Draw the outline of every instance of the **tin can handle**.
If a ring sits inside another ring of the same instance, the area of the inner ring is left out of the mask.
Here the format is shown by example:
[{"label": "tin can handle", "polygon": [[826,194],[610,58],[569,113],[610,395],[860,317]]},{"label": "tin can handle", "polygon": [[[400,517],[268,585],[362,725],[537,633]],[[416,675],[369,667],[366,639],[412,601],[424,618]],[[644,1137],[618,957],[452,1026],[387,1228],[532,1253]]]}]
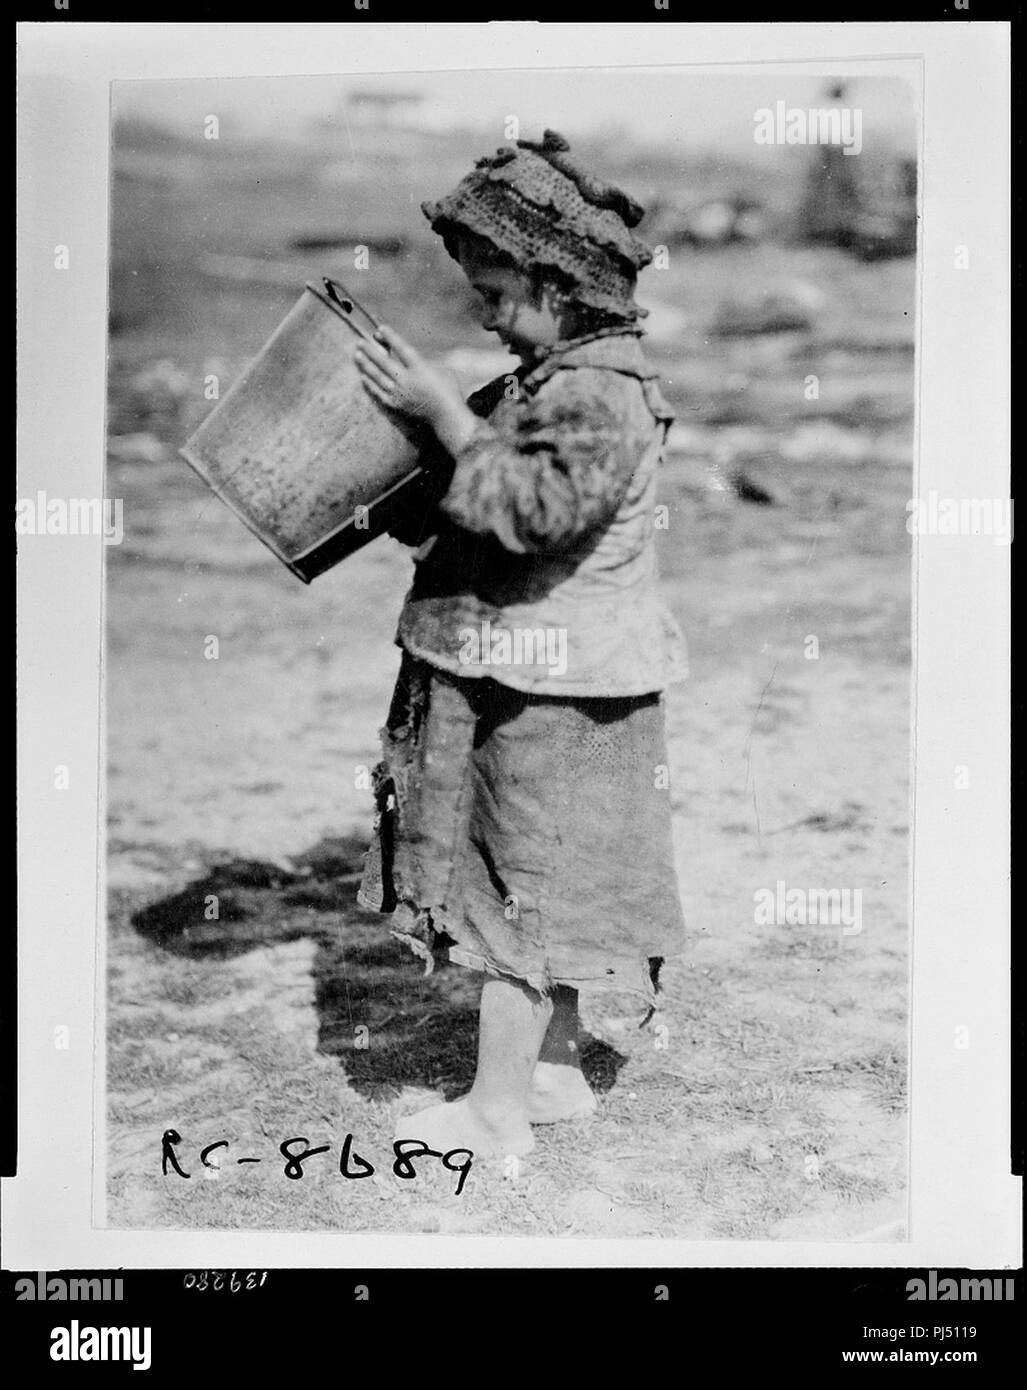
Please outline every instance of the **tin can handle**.
[{"label": "tin can handle", "polygon": [[322,280],[325,290],[329,297],[335,303],[347,314],[351,314],[355,311],[361,314],[370,325],[373,333],[377,333],[380,326],[376,319],[338,282],[325,275]]}]

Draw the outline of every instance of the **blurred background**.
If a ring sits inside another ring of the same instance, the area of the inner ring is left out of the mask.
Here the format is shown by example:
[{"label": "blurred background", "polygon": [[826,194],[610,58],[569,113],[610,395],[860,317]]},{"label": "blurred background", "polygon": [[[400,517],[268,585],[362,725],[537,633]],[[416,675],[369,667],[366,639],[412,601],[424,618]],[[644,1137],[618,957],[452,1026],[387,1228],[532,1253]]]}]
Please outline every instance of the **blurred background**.
[{"label": "blurred background", "polygon": [[[312,969],[317,979],[316,1053],[353,1060],[349,1025],[415,973],[405,959],[368,966],[363,994],[338,984],[353,883],[372,810],[366,785],[399,656],[392,635],[410,572],[409,551],[383,538],[305,588],[193,476],[176,451],[212,406],[204,382],[216,375],[222,395],[295,302],[306,280],[332,274],[422,350],[449,363],[471,390],[507,367],[506,353],[477,326],[473,296],[419,211],[506,139],[511,115],[527,139],[556,128],[582,164],[625,188],[648,209],[638,233],[667,256],[640,276],[649,354],[677,415],[659,494],[671,521],[657,536],[664,594],[690,641],[692,678],[667,698],[678,864],[690,933],[689,959],[668,977],[667,1007],[689,1033],[693,1105],[699,1053],[708,1079],[704,1113],[676,1111],[678,1084],[646,1072],[655,1114],[680,1117],[682,1145],[728,1144],[715,1177],[696,1177],[709,1156],[653,1177],[661,1158],[648,1154],[638,1231],[782,1237],[848,1231],[896,1218],[904,1179],[906,868],[910,599],[905,503],[912,493],[917,131],[912,91],[896,79],[819,75],[577,70],[115,84],[112,99],[108,495],[125,499],[125,543],[107,549],[106,663],[112,990],[112,1201],[122,1222],[218,1224],[227,1209],[212,1198],[173,1213],[150,1194],[132,1166],[147,1094],[157,1082],[198,1110],[231,1114],[254,1085],[218,1009],[234,988],[278,1028],[299,1028],[290,1086],[312,1065],[302,1043]],[[260,921],[234,976],[214,985],[203,963],[152,954],[139,923],[166,946],[183,921],[152,910],[228,861],[257,866],[223,885],[243,935]],[[867,930],[841,954],[816,934],[754,928],[753,891],[778,882],[862,888]],[[755,143],[754,113],[783,101],[787,108],[859,107],[863,150]],[[457,1076],[467,1060],[442,1009],[435,1062],[397,1086]],[[614,1231],[602,1203],[578,1190],[535,1203],[551,1224],[581,1200],[580,1229]],[[229,1224],[323,1224],[310,1205],[283,1217],[263,1190]],[[484,1209],[470,1229],[541,1229],[522,1211]],[[289,905],[273,894],[316,879],[324,890]],[[281,1035],[259,1085],[274,1088],[286,1047]],[[226,1078],[222,1095],[194,1046],[197,1035]],[[803,1157],[813,1151],[829,1176],[811,1187]],[[593,1033],[613,1047],[617,1021],[594,1016]],[[196,1009],[188,1055],[177,1018]],[[368,268],[354,269],[355,247],[368,248]]]}]

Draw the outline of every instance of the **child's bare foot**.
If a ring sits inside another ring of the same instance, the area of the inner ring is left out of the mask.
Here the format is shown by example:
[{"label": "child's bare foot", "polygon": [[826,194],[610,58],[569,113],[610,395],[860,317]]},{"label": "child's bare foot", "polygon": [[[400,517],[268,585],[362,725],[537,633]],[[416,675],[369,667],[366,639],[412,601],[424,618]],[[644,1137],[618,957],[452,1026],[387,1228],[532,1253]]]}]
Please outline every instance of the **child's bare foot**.
[{"label": "child's bare foot", "polygon": [[536,1065],[527,1096],[527,1115],[530,1123],[544,1124],[594,1114],[597,1108],[597,1099],[578,1067],[539,1061]]},{"label": "child's bare foot", "polygon": [[395,1140],[419,1140],[435,1150],[444,1154],[454,1149],[468,1149],[477,1157],[524,1156],[534,1147],[534,1140],[527,1120],[506,1114],[485,1116],[467,1096],[458,1101],[436,1105],[399,1120],[395,1133]]}]

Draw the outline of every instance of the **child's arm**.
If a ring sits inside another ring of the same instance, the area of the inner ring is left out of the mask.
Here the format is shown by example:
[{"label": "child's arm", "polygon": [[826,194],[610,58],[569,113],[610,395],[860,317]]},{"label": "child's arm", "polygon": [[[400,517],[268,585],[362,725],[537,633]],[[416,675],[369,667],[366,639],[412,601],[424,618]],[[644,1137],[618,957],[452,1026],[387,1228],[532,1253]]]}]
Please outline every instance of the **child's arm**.
[{"label": "child's arm", "polygon": [[567,549],[615,515],[651,433],[653,421],[636,382],[617,373],[587,367],[559,372],[545,382],[519,414],[517,436],[503,435],[472,412],[446,378],[386,328],[381,335],[392,351],[375,356],[361,345],[356,356],[369,391],[383,405],[426,420],[454,462],[453,476],[438,506],[453,522],[474,533],[495,536],[509,551],[527,553]]},{"label": "child's arm", "polygon": [[520,554],[567,550],[614,517],[652,433],[652,420],[636,381],[614,372],[591,368],[556,371],[520,410],[515,434],[501,433],[486,421],[479,421],[454,454],[455,464],[450,484],[439,504],[441,511],[462,528],[481,535],[493,534],[507,550]]}]

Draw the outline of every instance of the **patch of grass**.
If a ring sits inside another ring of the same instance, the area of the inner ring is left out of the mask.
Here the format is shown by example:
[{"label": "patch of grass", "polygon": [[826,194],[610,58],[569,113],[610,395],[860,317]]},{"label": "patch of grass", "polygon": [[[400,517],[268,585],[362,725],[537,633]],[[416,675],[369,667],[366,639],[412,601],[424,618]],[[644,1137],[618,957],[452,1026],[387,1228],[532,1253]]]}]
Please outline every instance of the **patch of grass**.
[{"label": "patch of grass", "polygon": [[878,1104],[892,1113],[904,1111],[907,1104],[908,1080],[908,1063],[905,1050],[883,1045],[866,1055],[845,1060],[837,1068],[841,1072],[861,1077],[872,1084]]}]

